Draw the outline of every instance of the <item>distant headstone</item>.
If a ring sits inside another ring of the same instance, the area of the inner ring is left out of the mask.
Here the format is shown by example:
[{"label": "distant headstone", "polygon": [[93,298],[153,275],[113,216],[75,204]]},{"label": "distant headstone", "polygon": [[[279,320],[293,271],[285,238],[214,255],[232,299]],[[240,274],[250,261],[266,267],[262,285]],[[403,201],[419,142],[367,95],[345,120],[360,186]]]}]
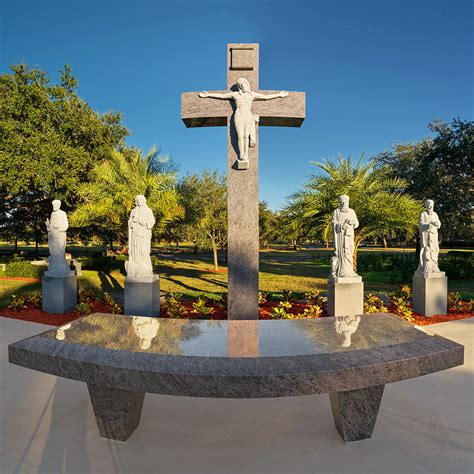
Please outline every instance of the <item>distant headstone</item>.
[{"label": "distant headstone", "polygon": [[124,304],[124,310],[125,314],[138,316],[149,316],[147,317],[159,316],[160,306],[160,287],[159,276],[154,274],[151,259],[151,247],[152,229],[155,224],[155,220],[152,210],[148,207],[145,196],[139,195],[135,199],[136,207],[132,210],[128,223],[129,239],[128,243],[129,259],[125,264],[127,275],[125,279]]},{"label": "distant headstone", "polygon": [[355,211],[349,207],[349,196],[345,195],[341,195],[339,199],[340,206],[333,212],[332,225],[334,246],[335,250],[334,255],[331,260],[331,273],[328,279],[328,316],[353,316],[363,313],[363,285],[362,278],[354,271],[354,231],[359,225]]},{"label": "distant headstone", "polygon": [[52,203],[53,211],[50,216],[46,221],[46,227],[48,234],[48,245],[49,249],[48,266],[48,270],[44,272],[42,279],[42,309],[47,312],[62,314],[73,310],[77,304],[77,279],[74,271],[70,270],[69,263],[66,259],[66,232],[69,226],[66,213],[60,209],[61,205],[61,201],[53,199]]},{"label": "distant headstone", "polygon": [[415,312],[428,317],[438,314],[447,314],[447,294],[448,282],[444,272],[440,271],[438,265],[439,246],[438,235],[438,229],[442,226],[437,214],[434,210],[434,201],[428,198],[425,202],[425,210],[420,214],[419,223],[419,228],[421,244],[420,259],[419,265],[413,277],[413,308]]}]

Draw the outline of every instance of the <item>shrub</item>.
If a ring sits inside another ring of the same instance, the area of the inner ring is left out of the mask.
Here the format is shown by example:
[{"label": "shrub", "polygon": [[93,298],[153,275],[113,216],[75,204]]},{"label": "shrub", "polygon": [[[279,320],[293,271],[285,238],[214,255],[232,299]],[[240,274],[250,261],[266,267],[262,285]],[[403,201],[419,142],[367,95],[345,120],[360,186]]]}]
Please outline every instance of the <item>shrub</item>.
[{"label": "shrub", "polygon": [[373,313],[388,312],[388,310],[381,299],[375,295],[371,293],[369,293],[365,296],[364,303],[364,313]]},{"label": "shrub", "polygon": [[299,313],[295,316],[298,318],[312,318],[319,317],[322,313],[323,311],[321,306],[315,304],[311,304],[306,308],[304,309],[303,313]]},{"label": "shrub", "polygon": [[90,257],[81,257],[76,260],[82,263],[82,270],[92,270],[100,272],[109,273],[113,271],[120,271],[125,272],[125,261],[129,258],[124,255],[117,255],[119,256],[94,258]]},{"label": "shrub", "polygon": [[79,290],[78,298],[78,302],[80,303],[84,303],[89,304],[93,301],[94,301],[98,299],[98,295],[95,290],[88,288],[84,288]]},{"label": "shrub", "polygon": [[82,314],[85,314],[91,312],[91,307],[88,303],[84,302],[79,302],[77,306],[76,307],[76,311],[77,311]]},{"label": "shrub", "polygon": [[445,271],[448,277],[452,279],[474,278],[474,274],[473,270],[474,266],[474,253],[468,252],[450,252],[446,255],[441,255],[439,259],[439,266],[441,271]]},{"label": "shrub", "polygon": [[292,308],[292,304],[288,301],[281,301],[276,307],[272,308],[272,310],[270,314],[273,319],[290,319],[291,315],[287,312]]},{"label": "shrub", "polygon": [[166,310],[169,317],[174,318],[179,318],[185,315],[187,311],[185,307],[181,304],[180,299],[182,295],[179,293],[171,293],[167,295],[164,306]]},{"label": "shrub", "polygon": [[12,294],[11,297],[10,301],[8,305],[8,308],[17,311],[27,308],[26,301],[25,297],[22,295],[16,295]]},{"label": "shrub", "polygon": [[267,302],[268,301],[268,297],[267,293],[263,292],[264,291],[259,291],[258,296],[258,300],[259,304],[263,304]]},{"label": "shrub", "polygon": [[3,272],[3,276],[8,277],[37,278],[40,279],[47,268],[47,266],[43,266],[33,265],[28,261],[16,261],[7,264],[6,267],[5,272]]},{"label": "shrub", "polygon": [[199,296],[193,304],[192,306],[193,308],[193,312],[199,314],[204,317],[210,317],[210,316],[214,311],[215,310],[211,307],[205,305],[207,305],[207,300],[204,296]]},{"label": "shrub", "polygon": [[465,305],[462,304],[461,295],[457,292],[449,292],[447,298],[447,302],[448,310],[456,311],[459,312],[464,310]]},{"label": "shrub", "polygon": [[41,308],[42,299],[42,295],[40,291],[34,291],[36,292],[32,292],[25,295],[26,303],[32,307],[33,308]]},{"label": "shrub", "polygon": [[282,303],[283,302],[295,302],[297,299],[294,294],[293,291],[289,290],[283,290],[281,298]]},{"label": "shrub", "polygon": [[410,287],[404,284],[391,299],[391,306],[392,304],[394,314],[404,319],[411,321],[415,321],[413,314],[412,303],[411,305],[412,292]]}]

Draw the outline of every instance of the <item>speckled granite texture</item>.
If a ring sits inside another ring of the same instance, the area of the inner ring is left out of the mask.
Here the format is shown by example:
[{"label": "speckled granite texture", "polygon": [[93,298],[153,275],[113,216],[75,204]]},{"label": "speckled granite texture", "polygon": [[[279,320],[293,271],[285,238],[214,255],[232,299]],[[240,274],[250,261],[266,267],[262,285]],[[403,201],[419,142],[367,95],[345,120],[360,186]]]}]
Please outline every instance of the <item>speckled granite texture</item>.
[{"label": "speckled granite texture", "polygon": [[[10,363],[103,387],[132,391],[197,397],[248,398],[281,397],[357,390],[428,374],[463,364],[463,346],[442,337],[430,335],[391,315],[386,314],[362,315],[357,330],[352,334],[350,347],[343,346],[343,336],[336,331],[335,318],[281,321],[220,321],[156,319],[160,323],[154,325],[154,333],[149,335],[150,345],[144,350],[135,328],[141,326],[129,316],[97,313],[72,322],[70,327],[61,331],[61,340],[57,340],[58,330],[51,330],[9,345]],[[341,411],[354,411],[354,406]]]},{"label": "speckled granite texture", "polygon": [[139,424],[145,393],[116,389],[88,384],[88,389],[91,402],[95,416],[98,429],[101,437],[124,441],[130,436]]},{"label": "speckled granite texture", "polygon": [[372,436],[384,389],[384,385],[377,386],[361,389],[330,393],[330,399],[335,425],[338,431],[341,435],[344,441],[354,441],[369,438]]}]

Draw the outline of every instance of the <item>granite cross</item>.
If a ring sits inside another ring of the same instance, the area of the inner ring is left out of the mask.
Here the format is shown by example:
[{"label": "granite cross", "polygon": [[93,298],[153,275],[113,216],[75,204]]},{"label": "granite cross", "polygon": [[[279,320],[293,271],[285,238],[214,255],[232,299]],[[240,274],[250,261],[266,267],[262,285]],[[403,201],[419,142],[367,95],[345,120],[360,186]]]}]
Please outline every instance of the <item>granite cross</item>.
[{"label": "granite cross", "polygon": [[[286,95],[280,95],[280,91],[259,91],[259,44],[227,44],[227,91],[209,91],[210,96],[223,94],[224,97],[204,97],[197,92],[182,93],[182,119],[187,127],[227,126],[228,132],[228,319],[258,319],[259,238],[258,160],[258,126],[281,126],[300,127],[305,117],[305,94],[301,92],[290,92]],[[226,100],[215,100],[215,98],[229,99],[229,92],[237,90],[237,80],[241,78],[246,79],[256,96],[266,96],[273,100],[255,100],[251,112],[256,115],[255,135],[250,137],[250,146],[246,152],[246,160],[239,160],[239,142],[233,112],[236,101]]]}]

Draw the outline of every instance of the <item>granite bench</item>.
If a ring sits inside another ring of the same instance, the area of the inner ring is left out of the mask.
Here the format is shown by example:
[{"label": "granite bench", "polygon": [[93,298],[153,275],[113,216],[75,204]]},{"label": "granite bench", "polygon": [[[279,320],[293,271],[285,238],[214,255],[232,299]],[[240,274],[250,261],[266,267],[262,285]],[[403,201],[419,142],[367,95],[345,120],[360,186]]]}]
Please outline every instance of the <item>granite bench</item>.
[{"label": "granite bench", "polygon": [[385,384],[428,374],[463,364],[464,346],[439,336],[428,334],[389,314],[376,314],[347,317],[268,321],[216,321],[165,319],[97,313],[9,345],[10,363],[86,383],[101,437],[125,441],[139,424],[145,392],[192,397],[247,398],[282,397],[329,393],[336,428],[346,442],[371,437],[380,405]]}]

